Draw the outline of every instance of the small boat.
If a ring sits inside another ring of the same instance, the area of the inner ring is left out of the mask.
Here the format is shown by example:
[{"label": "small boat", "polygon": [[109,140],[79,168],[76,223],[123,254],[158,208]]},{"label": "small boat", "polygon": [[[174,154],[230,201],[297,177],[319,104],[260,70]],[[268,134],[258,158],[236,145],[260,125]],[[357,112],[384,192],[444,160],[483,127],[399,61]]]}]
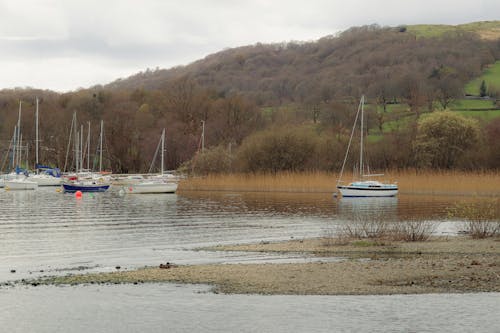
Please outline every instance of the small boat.
[{"label": "small boat", "polygon": [[343,197],[391,197],[396,196],[398,192],[398,188],[397,184],[388,184],[382,183],[378,181],[356,181],[346,185],[338,185],[337,187],[341,193]]},{"label": "small boat", "polygon": [[[364,153],[363,141],[364,135],[364,96],[362,96],[356,115],[355,121],[342,167],[339,178],[337,182],[337,188],[343,197],[392,197],[398,195],[398,185],[395,183],[387,183],[371,180],[364,180],[368,177],[383,176],[383,174],[365,174],[364,171],[365,167],[363,163]],[[342,185],[342,181],[341,181],[345,165],[348,157],[349,151],[358,119],[360,115],[360,152],[358,174],[356,175],[358,179],[346,185]]]},{"label": "small boat", "polygon": [[156,181],[152,180],[150,181],[145,181],[135,184],[133,184],[127,187],[124,187],[125,192],[131,194],[143,194],[166,193],[175,193],[179,184],[172,182]]},{"label": "small boat", "polygon": [[128,186],[124,186],[123,189],[125,193],[132,194],[144,194],[175,193],[177,189],[178,185],[177,178],[173,176],[168,174],[164,174],[163,170],[164,166],[165,135],[165,128],[162,132],[161,138],[156,151],[150,168],[150,172],[155,161],[158,151],[161,146],[161,174],[155,177],[154,177],[133,183]]},{"label": "small boat", "polygon": [[18,178],[4,181],[4,185],[6,190],[35,190],[38,188],[38,184],[35,182],[31,181],[26,177],[22,178]]},{"label": "small boat", "polygon": [[37,174],[31,175],[29,176],[29,180],[35,182],[40,186],[60,186],[63,180],[59,177],[55,177],[47,174],[40,173],[42,174]]},{"label": "small boat", "polygon": [[103,183],[99,183],[94,181],[75,181],[73,182],[63,182],[62,185],[64,192],[69,193],[73,193],[77,191],[86,192],[104,192],[108,190],[110,186],[110,184]]}]

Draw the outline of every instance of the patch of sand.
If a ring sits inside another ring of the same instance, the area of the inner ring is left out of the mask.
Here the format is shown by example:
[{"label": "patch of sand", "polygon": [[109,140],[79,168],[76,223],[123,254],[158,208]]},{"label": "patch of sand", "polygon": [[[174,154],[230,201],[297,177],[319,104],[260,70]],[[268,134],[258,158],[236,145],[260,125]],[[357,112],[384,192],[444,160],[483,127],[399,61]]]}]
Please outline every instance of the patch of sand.
[{"label": "patch of sand", "polygon": [[[500,292],[500,241],[492,239],[486,240],[472,240],[460,238],[410,243],[399,242],[377,246],[372,244],[355,242],[347,245],[337,245],[328,243],[326,239],[318,239],[273,243],[215,247],[211,250],[302,252],[324,256],[347,255],[351,254],[353,259],[337,262],[318,262],[295,264],[232,264],[173,266],[167,269],[153,268],[146,268],[133,271],[66,276],[39,280],[37,283],[58,284],[117,283],[172,282],[212,284],[215,292],[246,294],[284,294],[337,295],[447,293],[480,292]],[[359,259],[360,254],[373,259]]]}]

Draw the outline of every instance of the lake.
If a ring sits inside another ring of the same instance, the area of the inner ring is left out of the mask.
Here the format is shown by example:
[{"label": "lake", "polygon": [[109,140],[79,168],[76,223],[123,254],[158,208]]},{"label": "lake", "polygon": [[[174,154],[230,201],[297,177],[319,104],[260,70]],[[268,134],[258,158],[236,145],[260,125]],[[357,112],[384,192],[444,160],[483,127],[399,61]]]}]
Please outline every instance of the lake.
[{"label": "lake", "polygon": [[[116,266],[129,269],[169,262],[179,264],[257,262],[303,262],[320,259],[294,254],[274,254],[201,251],[195,249],[203,246],[293,239],[331,235],[337,226],[357,215],[380,216],[390,219],[422,219],[439,222],[436,234],[453,236],[461,227],[461,222],[448,220],[447,208],[462,200],[478,200],[459,197],[420,196],[402,195],[396,198],[362,199],[335,199],[329,194],[269,193],[187,192],[171,195],[122,195],[115,189],[99,194],[84,194],[80,200],[69,194],[58,193],[55,188],[42,188],[31,192],[0,191],[0,282],[75,272],[114,271]],[[205,286],[182,286],[171,284],[147,285],[54,287],[0,287],[1,322],[3,330],[11,332],[79,332],[232,331],[427,331],[452,331],[463,330],[491,332],[500,330],[495,316],[500,312],[498,294],[363,296],[266,296],[215,295]],[[469,304],[465,309],[456,304]]]}]

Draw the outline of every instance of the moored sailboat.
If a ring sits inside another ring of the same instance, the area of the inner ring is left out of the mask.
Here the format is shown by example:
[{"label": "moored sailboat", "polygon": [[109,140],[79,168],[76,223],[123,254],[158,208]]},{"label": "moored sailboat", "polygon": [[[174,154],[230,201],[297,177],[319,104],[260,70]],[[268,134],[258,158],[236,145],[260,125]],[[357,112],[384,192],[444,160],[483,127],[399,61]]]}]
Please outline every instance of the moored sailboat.
[{"label": "moored sailboat", "polygon": [[[367,177],[383,176],[380,174],[364,174],[365,169],[363,160],[364,156],[364,96],[362,96],[356,115],[345,157],[343,163],[339,178],[337,182],[337,188],[343,197],[392,197],[397,195],[398,191],[398,185],[395,183],[388,183],[372,180],[366,180]],[[356,175],[358,179],[346,185],[342,185],[342,178],[344,169],[348,156],[356,126],[358,121],[358,116],[360,119],[360,146],[359,167]]]},{"label": "moored sailboat", "polygon": [[[102,171],[102,154],[103,132],[103,121],[101,121],[101,127],[99,147],[100,154],[99,157],[99,174],[89,172],[83,173],[77,173],[74,177],[70,177],[62,183],[62,185],[64,192],[73,193],[77,191],[86,192],[103,192],[107,191],[110,187],[109,177],[103,176]],[[75,150],[76,160],[78,161],[81,157],[79,153],[78,149]],[[78,147],[78,142],[75,140],[76,147]],[[76,124],[76,116],[74,116],[74,121]],[[78,138],[78,135],[75,136]]]},{"label": "moored sailboat", "polygon": [[165,138],[165,129],[163,129],[160,141],[158,146],[154,157],[152,163],[150,170],[151,170],[156,158],[158,150],[161,146],[161,172],[159,176],[152,177],[135,183],[130,185],[123,188],[125,193],[134,194],[142,194],[175,193],[178,187],[178,183],[168,175],[164,173],[164,160]]}]

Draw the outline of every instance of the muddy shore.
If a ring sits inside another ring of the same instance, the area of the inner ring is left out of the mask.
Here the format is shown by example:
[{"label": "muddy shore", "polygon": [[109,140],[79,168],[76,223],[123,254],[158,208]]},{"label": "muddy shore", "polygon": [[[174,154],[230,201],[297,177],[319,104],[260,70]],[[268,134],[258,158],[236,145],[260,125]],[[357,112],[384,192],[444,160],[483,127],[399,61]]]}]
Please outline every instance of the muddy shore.
[{"label": "muddy shore", "polygon": [[312,239],[273,243],[248,244],[207,248],[201,250],[218,251],[235,251],[290,252],[323,257],[341,257],[345,259],[337,262],[319,262],[280,264],[224,264],[180,266],[162,263],[162,267],[149,267],[132,271],[118,271],[110,273],[87,274],[45,278],[27,282],[31,284],[46,284],[65,285],[105,283],[140,283],[169,282],[213,285],[213,292],[245,294],[346,295],[393,294],[446,293],[485,292],[500,292],[500,239],[474,240],[459,237],[446,239],[440,238],[424,242],[375,242],[370,240],[352,241],[342,245],[337,244],[330,239]]}]

